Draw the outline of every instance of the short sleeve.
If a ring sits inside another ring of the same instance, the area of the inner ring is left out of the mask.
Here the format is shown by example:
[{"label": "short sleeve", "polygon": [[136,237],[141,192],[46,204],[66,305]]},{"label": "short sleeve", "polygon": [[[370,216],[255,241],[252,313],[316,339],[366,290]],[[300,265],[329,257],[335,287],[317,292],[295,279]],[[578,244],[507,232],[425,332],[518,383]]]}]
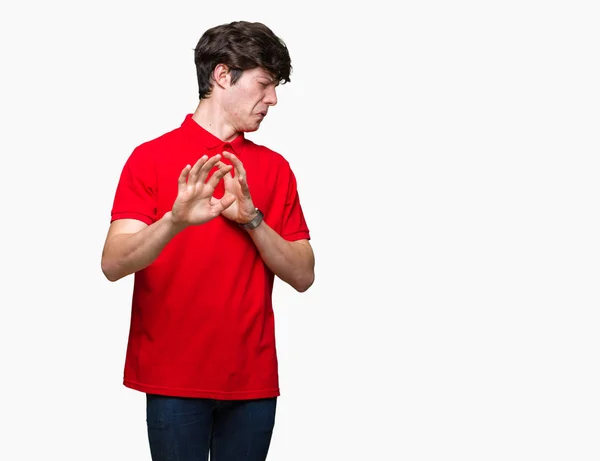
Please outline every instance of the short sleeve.
[{"label": "short sleeve", "polygon": [[116,191],[111,214],[111,222],[120,219],[136,219],[149,225],[157,220],[157,178],[153,155],[146,149],[139,147],[133,151],[123,168]]},{"label": "short sleeve", "polygon": [[283,223],[281,236],[286,240],[293,241],[304,239],[310,240],[310,236],[309,231],[302,209],[297,188],[297,182],[293,171],[289,168],[288,175],[287,194],[283,217]]}]

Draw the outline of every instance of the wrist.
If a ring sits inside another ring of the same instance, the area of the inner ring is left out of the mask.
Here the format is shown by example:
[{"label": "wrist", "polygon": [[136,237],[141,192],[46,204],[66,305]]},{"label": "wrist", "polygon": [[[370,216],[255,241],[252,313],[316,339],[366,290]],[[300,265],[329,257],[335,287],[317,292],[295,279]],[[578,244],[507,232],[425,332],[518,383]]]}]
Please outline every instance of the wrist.
[{"label": "wrist", "polygon": [[255,212],[251,218],[247,221],[242,223],[238,223],[238,225],[242,228],[246,230],[250,230],[254,229],[259,226],[262,222],[264,217],[263,213],[257,208],[256,207]]},{"label": "wrist", "polygon": [[254,219],[255,219],[258,214],[259,213],[257,208],[253,208],[255,209],[249,214],[247,216],[243,221],[238,222],[239,225],[243,225],[247,224],[253,220]]},{"label": "wrist", "polygon": [[175,233],[177,233],[186,228],[187,226],[186,224],[176,219],[173,214],[172,211],[168,211],[164,216],[163,218],[165,219],[169,226],[171,230]]}]

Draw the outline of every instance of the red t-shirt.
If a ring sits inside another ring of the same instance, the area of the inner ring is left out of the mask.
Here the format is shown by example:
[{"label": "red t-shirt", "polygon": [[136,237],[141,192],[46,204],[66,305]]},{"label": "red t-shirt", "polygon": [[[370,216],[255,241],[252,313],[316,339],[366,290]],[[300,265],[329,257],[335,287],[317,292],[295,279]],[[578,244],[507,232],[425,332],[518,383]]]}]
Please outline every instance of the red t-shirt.
[{"label": "red t-shirt", "polygon": [[[220,216],[204,224],[186,228],[171,240],[152,264],[135,274],[130,330],[124,370],[124,386],[144,392],[174,396],[230,400],[274,397],[279,395],[278,371],[272,303],[274,275],[263,262],[249,235],[235,223]],[[287,161],[279,154],[263,146],[257,145],[240,135],[230,143],[223,142],[199,126],[189,113],[180,127],[136,148],[124,166],[115,195],[111,222],[120,219],[136,219],[150,225],[171,210],[177,195],[177,180],[186,163],[192,165],[204,154],[211,156],[226,150],[235,153],[244,165],[253,202],[264,214],[264,221],[285,239],[291,241],[310,238],[299,200],[295,177]],[[213,195],[219,199],[224,193],[222,180]]]}]

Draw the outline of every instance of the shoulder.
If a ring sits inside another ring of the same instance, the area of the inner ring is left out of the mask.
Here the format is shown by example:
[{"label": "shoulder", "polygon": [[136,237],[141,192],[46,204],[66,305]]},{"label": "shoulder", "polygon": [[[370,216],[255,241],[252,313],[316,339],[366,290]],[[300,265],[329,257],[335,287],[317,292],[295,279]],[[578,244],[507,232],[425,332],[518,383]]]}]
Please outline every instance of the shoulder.
[{"label": "shoulder", "polygon": [[250,140],[246,140],[246,148],[251,150],[260,159],[261,163],[266,162],[271,165],[279,169],[291,170],[289,162],[283,155],[276,151],[268,147],[263,145],[257,144]]},{"label": "shoulder", "polygon": [[138,145],[134,150],[134,152],[137,151],[148,154],[152,153],[151,152],[159,150],[165,147],[175,145],[180,143],[182,139],[182,133],[181,126],[170,131],[160,135],[152,139],[146,141]]},{"label": "shoulder", "polygon": [[135,147],[130,156],[129,162],[154,162],[157,158],[157,154],[180,144],[182,139],[182,132],[180,126],[168,132],[162,134],[152,139],[143,142]]}]

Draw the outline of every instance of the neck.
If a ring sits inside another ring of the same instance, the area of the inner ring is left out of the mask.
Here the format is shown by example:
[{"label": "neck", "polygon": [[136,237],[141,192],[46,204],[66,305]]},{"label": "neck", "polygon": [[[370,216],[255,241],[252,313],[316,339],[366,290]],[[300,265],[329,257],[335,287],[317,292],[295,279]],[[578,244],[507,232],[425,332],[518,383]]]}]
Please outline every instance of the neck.
[{"label": "neck", "polygon": [[229,142],[236,138],[239,134],[231,124],[227,120],[225,114],[219,106],[213,102],[212,98],[202,99],[198,105],[192,117],[200,126],[216,137],[225,142]]}]

